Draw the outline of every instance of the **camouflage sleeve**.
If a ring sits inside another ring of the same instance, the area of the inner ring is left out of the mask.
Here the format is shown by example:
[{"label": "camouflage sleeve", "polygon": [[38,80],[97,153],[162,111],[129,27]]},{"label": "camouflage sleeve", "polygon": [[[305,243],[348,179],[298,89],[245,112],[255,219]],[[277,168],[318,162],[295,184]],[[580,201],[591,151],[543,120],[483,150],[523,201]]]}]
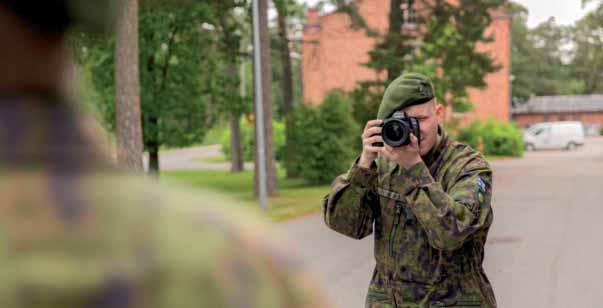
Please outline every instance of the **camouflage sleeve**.
[{"label": "camouflage sleeve", "polygon": [[330,228],[340,233],[356,239],[361,239],[371,234],[373,229],[373,219],[374,221],[373,207],[379,204],[378,196],[372,192],[377,175],[377,169],[375,163],[370,169],[360,168],[355,162],[351,169],[346,173],[336,178],[332,185],[330,194],[325,197],[323,205],[325,223]]},{"label": "camouflage sleeve", "polygon": [[449,186],[448,191],[444,191],[441,183],[435,181],[424,163],[419,163],[407,170],[405,176],[414,178],[415,188],[406,197],[411,209],[419,221],[427,235],[431,246],[441,250],[453,250],[459,247],[474,233],[484,228],[489,227],[493,219],[493,215],[490,203],[492,187],[492,172],[486,160],[479,158],[473,160],[464,166],[454,182]]}]

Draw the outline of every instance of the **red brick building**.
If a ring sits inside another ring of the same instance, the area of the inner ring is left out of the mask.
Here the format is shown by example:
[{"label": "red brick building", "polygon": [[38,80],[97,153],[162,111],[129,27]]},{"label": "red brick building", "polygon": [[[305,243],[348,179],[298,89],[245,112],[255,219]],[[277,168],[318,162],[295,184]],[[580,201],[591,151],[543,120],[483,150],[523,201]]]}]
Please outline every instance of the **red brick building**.
[{"label": "red brick building", "polygon": [[[377,76],[376,72],[364,66],[369,60],[368,52],[373,49],[376,43],[375,39],[368,37],[363,31],[351,29],[348,16],[342,13],[331,13],[320,16],[318,10],[310,9],[303,34],[302,59],[302,75],[304,100],[313,104],[319,104],[323,98],[330,90],[339,89],[346,91],[353,90],[359,81],[368,80],[375,80]],[[477,46],[479,50],[489,52],[497,64],[502,65],[500,70],[485,77],[487,86],[484,90],[474,89],[469,89],[470,96],[475,106],[475,112],[463,115],[463,123],[476,118],[483,119],[490,117],[505,121],[510,119],[510,84],[509,80],[510,72],[510,19],[503,11],[493,13],[494,17],[493,23],[486,31],[486,35],[493,35],[494,41],[486,45]],[[368,25],[381,33],[386,33],[388,26],[389,0],[355,0],[360,13],[365,19]],[[416,1],[408,1],[407,5],[411,5]],[[412,23],[404,26],[412,28]]]},{"label": "red brick building", "polygon": [[512,118],[516,121],[519,126],[524,128],[539,122],[572,121],[577,121],[582,122],[587,131],[595,133],[603,126],[603,95],[586,95],[582,96],[545,96],[533,97],[526,103],[513,109],[512,112]]}]

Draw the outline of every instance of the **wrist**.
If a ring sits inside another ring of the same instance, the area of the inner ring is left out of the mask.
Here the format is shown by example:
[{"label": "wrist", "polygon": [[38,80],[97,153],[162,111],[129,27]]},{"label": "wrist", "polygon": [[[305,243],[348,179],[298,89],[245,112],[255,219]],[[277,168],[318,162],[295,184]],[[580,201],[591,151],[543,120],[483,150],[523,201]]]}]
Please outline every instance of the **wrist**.
[{"label": "wrist", "polygon": [[397,163],[400,165],[400,166],[406,168],[404,169],[409,169],[418,164],[422,162],[422,159],[419,157],[416,158],[408,161],[402,161]]},{"label": "wrist", "polygon": [[358,167],[365,169],[370,169],[372,164],[372,161],[365,158],[363,157],[365,156],[361,156],[357,164]]}]

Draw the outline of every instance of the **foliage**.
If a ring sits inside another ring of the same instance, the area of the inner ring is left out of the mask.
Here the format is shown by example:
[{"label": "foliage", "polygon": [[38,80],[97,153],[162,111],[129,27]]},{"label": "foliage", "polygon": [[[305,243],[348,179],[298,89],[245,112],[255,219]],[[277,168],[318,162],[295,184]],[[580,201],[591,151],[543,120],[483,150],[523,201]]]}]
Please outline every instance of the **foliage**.
[{"label": "foliage", "polygon": [[336,91],[329,93],[319,108],[302,105],[298,106],[292,114],[292,125],[294,130],[291,134],[292,139],[299,145],[293,156],[292,160],[286,168],[292,168],[310,183],[327,183],[347,169],[351,160],[355,154],[355,143],[359,143],[359,137],[358,128],[351,116],[348,101],[342,93]]},{"label": "foliage", "polygon": [[[376,115],[381,95],[386,85],[402,73],[412,71],[427,75],[433,80],[438,101],[446,105],[451,105],[454,111],[465,112],[473,109],[467,90],[472,87],[481,88],[485,87],[484,77],[500,68],[494,64],[489,54],[477,50],[476,45],[491,42],[491,37],[486,36],[485,30],[492,22],[491,11],[501,6],[505,2],[501,0],[488,1],[474,0],[462,0],[457,3],[443,0],[437,0],[430,3],[421,3],[426,7],[419,13],[412,12],[409,6],[400,6],[402,1],[392,1],[388,32],[379,37],[379,42],[369,54],[370,60],[366,65],[372,68],[381,76],[386,72],[386,80],[379,79],[360,83],[352,95],[354,104],[355,119],[361,123],[366,121],[366,115]],[[408,16],[415,16],[410,21]]]},{"label": "foliage", "polygon": [[[244,161],[253,161],[254,157],[255,130],[251,124],[246,120],[241,120],[240,124],[241,130],[241,142],[243,149],[243,157]],[[273,121],[272,125],[273,129],[273,140],[275,147],[275,159],[278,161],[282,161],[284,156],[285,138],[285,125],[281,122]],[[221,147],[221,151],[227,160],[230,160],[231,151],[230,150],[230,131],[226,130],[222,134],[220,141]]]},{"label": "foliage", "polygon": [[[215,49],[216,41],[215,35],[206,30],[208,24],[215,21],[214,15],[215,11],[209,4],[201,2],[189,2],[177,5],[170,2],[151,2],[140,7],[139,47],[142,121],[145,151],[157,151],[160,146],[185,146],[202,141],[208,128],[215,122],[218,106],[225,103],[221,100],[224,96],[214,94],[222,87],[223,70]],[[93,85],[100,97],[96,103],[107,128],[113,132],[115,125],[115,106],[114,61],[114,38],[83,37],[83,33],[80,41],[82,53],[81,60],[85,69],[89,70]]]},{"label": "foliage", "polygon": [[483,88],[487,85],[484,80],[486,75],[497,71],[500,67],[494,63],[489,54],[476,48],[480,44],[486,44],[492,42],[492,37],[487,35],[485,31],[492,22],[493,10],[501,8],[505,1],[499,0],[490,1],[474,0],[461,0],[456,4],[450,1],[438,0],[430,7],[430,13],[425,16],[423,22],[426,28],[412,70],[423,73],[431,78],[435,85],[437,100],[443,104],[452,106],[456,112],[465,112],[473,109],[468,92],[468,88]]},{"label": "foliage", "polygon": [[477,120],[473,122],[468,126],[459,130],[458,140],[469,145],[475,149],[482,150],[484,155],[507,156],[519,157],[523,155],[524,148],[522,131],[513,123],[503,122],[492,119],[489,119],[484,123]]},{"label": "foliage", "polygon": [[576,79],[583,81],[584,85],[584,94],[603,93],[603,51],[603,31],[603,1],[600,5],[576,23],[572,30],[571,34],[574,47],[571,65]]},{"label": "foliage", "polygon": [[352,108],[352,116],[361,129],[360,132],[368,121],[377,118],[377,111],[382,98],[382,94],[385,89],[384,85],[372,84],[364,83],[364,85],[359,86],[351,92],[349,93],[349,97]]},{"label": "foliage", "polygon": [[513,18],[512,29],[512,96],[514,105],[526,102],[530,96],[555,95],[570,95],[589,94],[594,92],[596,88],[591,81],[596,80],[598,75],[597,64],[602,58],[598,56],[601,45],[596,43],[597,31],[597,23],[600,30],[601,16],[596,17],[596,11],[589,13],[582,21],[578,21],[575,26],[571,27],[558,25],[553,18],[541,23],[532,29],[527,27],[528,10],[520,4],[511,2],[509,12]]}]

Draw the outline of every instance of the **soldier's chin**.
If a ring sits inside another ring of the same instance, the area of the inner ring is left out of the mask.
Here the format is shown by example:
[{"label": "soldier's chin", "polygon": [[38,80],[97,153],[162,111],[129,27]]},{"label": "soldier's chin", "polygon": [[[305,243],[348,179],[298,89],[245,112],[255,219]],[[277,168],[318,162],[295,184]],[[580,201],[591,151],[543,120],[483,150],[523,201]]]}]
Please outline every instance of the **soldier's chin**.
[{"label": "soldier's chin", "polygon": [[419,148],[420,150],[420,155],[423,156],[427,154],[432,149],[430,148],[434,145],[428,145],[426,141],[425,143],[425,140],[422,140]]}]

